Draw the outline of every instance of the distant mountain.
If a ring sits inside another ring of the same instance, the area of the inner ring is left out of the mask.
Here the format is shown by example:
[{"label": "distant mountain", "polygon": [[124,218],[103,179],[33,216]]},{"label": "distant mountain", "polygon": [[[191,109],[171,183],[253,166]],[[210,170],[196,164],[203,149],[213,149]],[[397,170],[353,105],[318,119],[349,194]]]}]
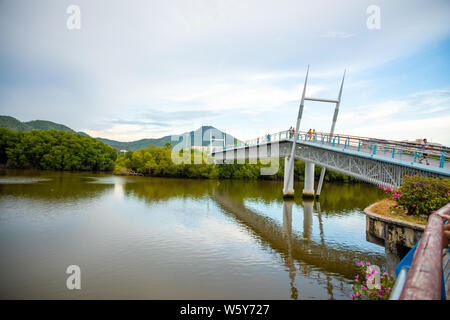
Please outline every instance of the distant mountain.
[{"label": "distant mountain", "polygon": [[[170,143],[173,145],[179,144],[182,140],[181,136],[177,141],[172,141],[172,136],[163,136],[165,137],[150,139],[143,139],[135,141],[127,142],[122,142],[108,139],[100,138],[96,138],[99,140],[111,146],[120,151],[120,150],[135,151],[139,149],[148,147],[150,145],[154,145],[158,147],[163,147],[166,143]],[[236,138],[214,127],[210,126],[203,126],[194,131],[186,132],[179,135],[184,137],[189,136],[191,146],[209,146],[210,142],[209,136],[204,136],[210,129],[214,139],[215,138],[223,140],[223,136],[227,136],[226,137],[227,144],[233,144],[235,140],[238,141]],[[213,145],[221,145],[224,143],[221,141],[215,141]],[[202,141],[196,141],[195,136],[199,137],[203,137]]]},{"label": "distant mountain", "polygon": [[[22,122],[13,117],[7,116],[0,116],[0,128],[5,128],[16,131],[23,131],[28,132],[34,130],[57,130],[81,134],[89,137],[89,135],[83,132],[76,132],[72,129],[64,125],[44,120],[35,120],[27,122]],[[184,133],[179,136],[189,136],[190,141],[190,145],[198,147],[203,146],[209,146],[210,142],[209,132],[211,132],[213,138],[222,139],[225,135],[226,143],[227,145],[240,141],[230,135],[229,135],[222,131],[211,126],[202,126],[196,130]],[[178,141],[172,141],[171,136],[165,136],[160,138],[146,139],[141,139],[136,141],[126,142],[117,141],[98,137],[96,139],[119,150],[135,151],[139,149],[148,147],[150,145],[154,145],[158,147],[163,147],[167,142],[176,145],[183,140],[180,137]],[[223,145],[223,141],[215,141],[213,145]],[[196,137],[203,137],[202,141],[197,141]],[[187,143],[184,139],[183,143]]]},{"label": "distant mountain", "polygon": [[0,127],[16,131],[31,131],[32,129],[31,127],[21,122],[15,118],[14,117],[6,116],[0,116]]},{"label": "distant mountain", "polygon": [[55,130],[69,132],[75,133],[76,132],[72,129],[64,125],[44,120],[32,120],[34,121],[24,122],[24,124],[29,126],[34,130]]},{"label": "distant mountain", "polygon": [[7,116],[0,116],[0,128],[5,128],[16,131],[23,131],[28,132],[34,130],[50,130],[52,129],[61,131],[72,132],[74,133],[75,131],[68,127],[64,125],[44,120],[35,120],[27,122],[22,122],[17,119],[13,117]]}]

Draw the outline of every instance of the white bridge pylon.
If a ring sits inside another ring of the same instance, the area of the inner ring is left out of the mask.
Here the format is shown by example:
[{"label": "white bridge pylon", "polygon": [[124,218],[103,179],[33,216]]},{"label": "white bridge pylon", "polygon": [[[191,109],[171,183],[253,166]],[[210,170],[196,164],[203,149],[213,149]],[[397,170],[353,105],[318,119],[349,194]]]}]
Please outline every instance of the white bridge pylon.
[{"label": "white bridge pylon", "polygon": [[[300,125],[304,107],[304,101],[312,101],[334,103],[335,105],[335,109],[330,132],[330,136],[333,136],[339,110],[342,94],[343,86],[346,72],[344,69],[344,72],[337,100],[331,99],[316,98],[310,97],[305,97],[306,88],[308,80],[309,70],[309,66],[308,64],[305,80],[298,113],[295,131],[296,136],[299,133]],[[283,197],[293,197],[294,195],[293,183],[294,177],[294,160],[297,138],[294,136],[291,153],[285,159],[284,185],[283,190]],[[303,196],[308,197],[319,197],[323,183],[324,176],[326,171],[325,167],[322,167],[320,178],[316,193],[314,193],[314,163],[307,161],[305,164],[305,174]]]}]

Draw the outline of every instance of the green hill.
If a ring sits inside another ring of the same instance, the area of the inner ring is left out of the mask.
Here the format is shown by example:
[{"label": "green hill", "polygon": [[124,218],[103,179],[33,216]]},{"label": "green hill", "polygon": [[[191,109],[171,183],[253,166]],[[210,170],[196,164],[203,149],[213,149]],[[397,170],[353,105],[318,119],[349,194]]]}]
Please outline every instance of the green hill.
[{"label": "green hill", "polygon": [[21,122],[15,118],[14,117],[6,116],[0,116],[0,128],[4,128],[9,129],[15,131],[23,131],[28,132],[32,130],[32,127],[31,127],[26,124]]},{"label": "green hill", "polygon": [[75,133],[75,131],[68,127],[64,125],[44,120],[32,120],[34,121],[24,122],[24,124],[29,126],[34,130],[55,130],[69,132]]},{"label": "green hill", "polygon": [[44,120],[35,120],[27,122],[22,122],[17,119],[13,117],[7,116],[0,116],[0,128],[4,128],[9,129],[15,131],[21,131],[28,132],[34,130],[51,130],[51,129],[55,130],[75,133],[75,131],[68,127],[64,125]]}]

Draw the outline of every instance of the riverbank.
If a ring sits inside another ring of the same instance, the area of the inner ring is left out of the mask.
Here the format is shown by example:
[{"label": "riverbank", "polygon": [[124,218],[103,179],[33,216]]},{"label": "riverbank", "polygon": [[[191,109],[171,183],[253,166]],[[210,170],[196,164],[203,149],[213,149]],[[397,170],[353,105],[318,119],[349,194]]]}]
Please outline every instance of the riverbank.
[{"label": "riverbank", "polygon": [[410,223],[422,225],[426,225],[427,221],[427,218],[423,216],[412,216],[407,214],[407,210],[397,204],[395,200],[389,199],[384,199],[375,203],[370,206],[370,212],[383,216],[390,219],[398,220]]}]

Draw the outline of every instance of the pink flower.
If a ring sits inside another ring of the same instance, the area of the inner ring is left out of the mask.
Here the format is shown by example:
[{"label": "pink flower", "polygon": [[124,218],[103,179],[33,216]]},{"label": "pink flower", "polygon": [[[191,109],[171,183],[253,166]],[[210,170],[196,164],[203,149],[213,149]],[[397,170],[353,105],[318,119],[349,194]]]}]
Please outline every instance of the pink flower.
[{"label": "pink flower", "polygon": [[366,265],[371,265],[371,263],[370,262],[366,262]]}]

